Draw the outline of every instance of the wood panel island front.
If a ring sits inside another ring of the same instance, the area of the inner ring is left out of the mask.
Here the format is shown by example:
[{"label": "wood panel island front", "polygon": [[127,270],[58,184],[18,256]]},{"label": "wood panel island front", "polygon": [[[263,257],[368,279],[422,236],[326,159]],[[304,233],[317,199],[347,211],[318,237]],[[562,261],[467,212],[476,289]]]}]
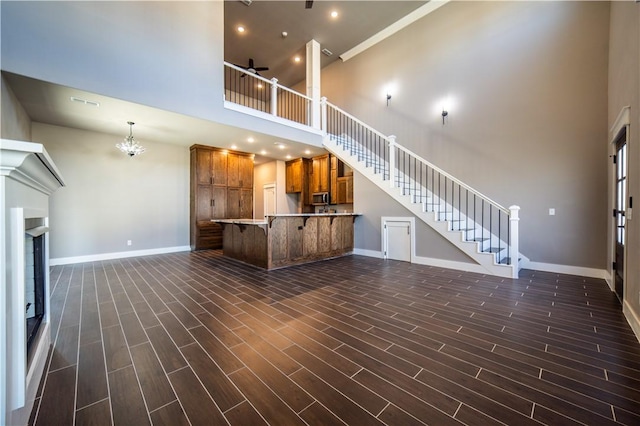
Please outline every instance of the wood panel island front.
[{"label": "wood panel island front", "polygon": [[307,214],[283,214],[269,215],[263,220],[235,219],[216,219],[212,221],[223,226],[223,255],[266,269],[273,269],[316,261],[350,254],[353,250],[354,242],[354,220],[360,214],[352,213],[311,213]]}]

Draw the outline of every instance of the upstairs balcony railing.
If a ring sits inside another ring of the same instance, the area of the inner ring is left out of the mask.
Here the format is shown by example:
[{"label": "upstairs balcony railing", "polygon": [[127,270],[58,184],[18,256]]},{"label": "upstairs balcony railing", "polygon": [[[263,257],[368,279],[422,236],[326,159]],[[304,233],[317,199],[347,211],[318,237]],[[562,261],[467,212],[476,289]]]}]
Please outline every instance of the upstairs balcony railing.
[{"label": "upstairs balcony railing", "polygon": [[240,67],[225,62],[225,100],[255,110],[304,125],[310,125],[310,115],[312,99],[293,90],[279,84],[277,78],[267,79]]}]

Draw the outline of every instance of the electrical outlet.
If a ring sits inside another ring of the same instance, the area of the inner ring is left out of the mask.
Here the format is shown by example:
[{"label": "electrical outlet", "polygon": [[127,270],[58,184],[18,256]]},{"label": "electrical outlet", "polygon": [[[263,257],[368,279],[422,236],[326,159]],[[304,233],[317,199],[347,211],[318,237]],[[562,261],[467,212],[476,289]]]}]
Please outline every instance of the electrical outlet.
[{"label": "electrical outlet", "polygon": [[132,240],[127,240],[127,246],[131,246],[132,244]]},{"label": "electrical outlet", "polygon": [[549,208],[549,214],[550,216],[554,216],[555,214],[555,208]]}]

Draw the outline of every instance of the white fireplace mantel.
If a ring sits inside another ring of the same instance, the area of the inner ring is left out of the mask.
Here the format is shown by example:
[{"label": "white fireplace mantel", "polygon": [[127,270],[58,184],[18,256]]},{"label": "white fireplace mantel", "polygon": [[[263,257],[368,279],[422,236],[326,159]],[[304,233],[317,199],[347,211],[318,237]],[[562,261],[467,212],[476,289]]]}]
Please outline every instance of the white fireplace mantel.
[{"label": "white fireplace mantel", "polygon": [[[25,219],[39,218],[44,225],[48,225],[49,195],[64,184],[63,178],[43,146],[37,143],[0,139],[0,319],[0,403],[0,424],[27,424],[35,395],[44,367],[50,343],[49,302],[45,297],[45,316],[30,364],[27,363],[25,336],[26,332],[25,296],[24,282],[25,260],[24,247]],[[49,294],[48,236],[45,240],[45,294]]]}]

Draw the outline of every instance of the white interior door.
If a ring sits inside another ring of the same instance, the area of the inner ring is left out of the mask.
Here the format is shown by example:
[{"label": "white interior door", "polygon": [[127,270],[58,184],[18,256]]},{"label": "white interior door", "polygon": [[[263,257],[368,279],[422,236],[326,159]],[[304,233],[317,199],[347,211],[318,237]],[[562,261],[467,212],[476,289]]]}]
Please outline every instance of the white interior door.
[{"label": "white interior door", "polygon": [[276,214],[276,188],[274,184],[265,184],[263,188],[264,200],[264,214],[265,216],[269,215]]},{"label": "white interior door", "polygon": [[386,258],[396,260],[411,262],[411,222],[402,220],[385,221],[385,243]]}]

